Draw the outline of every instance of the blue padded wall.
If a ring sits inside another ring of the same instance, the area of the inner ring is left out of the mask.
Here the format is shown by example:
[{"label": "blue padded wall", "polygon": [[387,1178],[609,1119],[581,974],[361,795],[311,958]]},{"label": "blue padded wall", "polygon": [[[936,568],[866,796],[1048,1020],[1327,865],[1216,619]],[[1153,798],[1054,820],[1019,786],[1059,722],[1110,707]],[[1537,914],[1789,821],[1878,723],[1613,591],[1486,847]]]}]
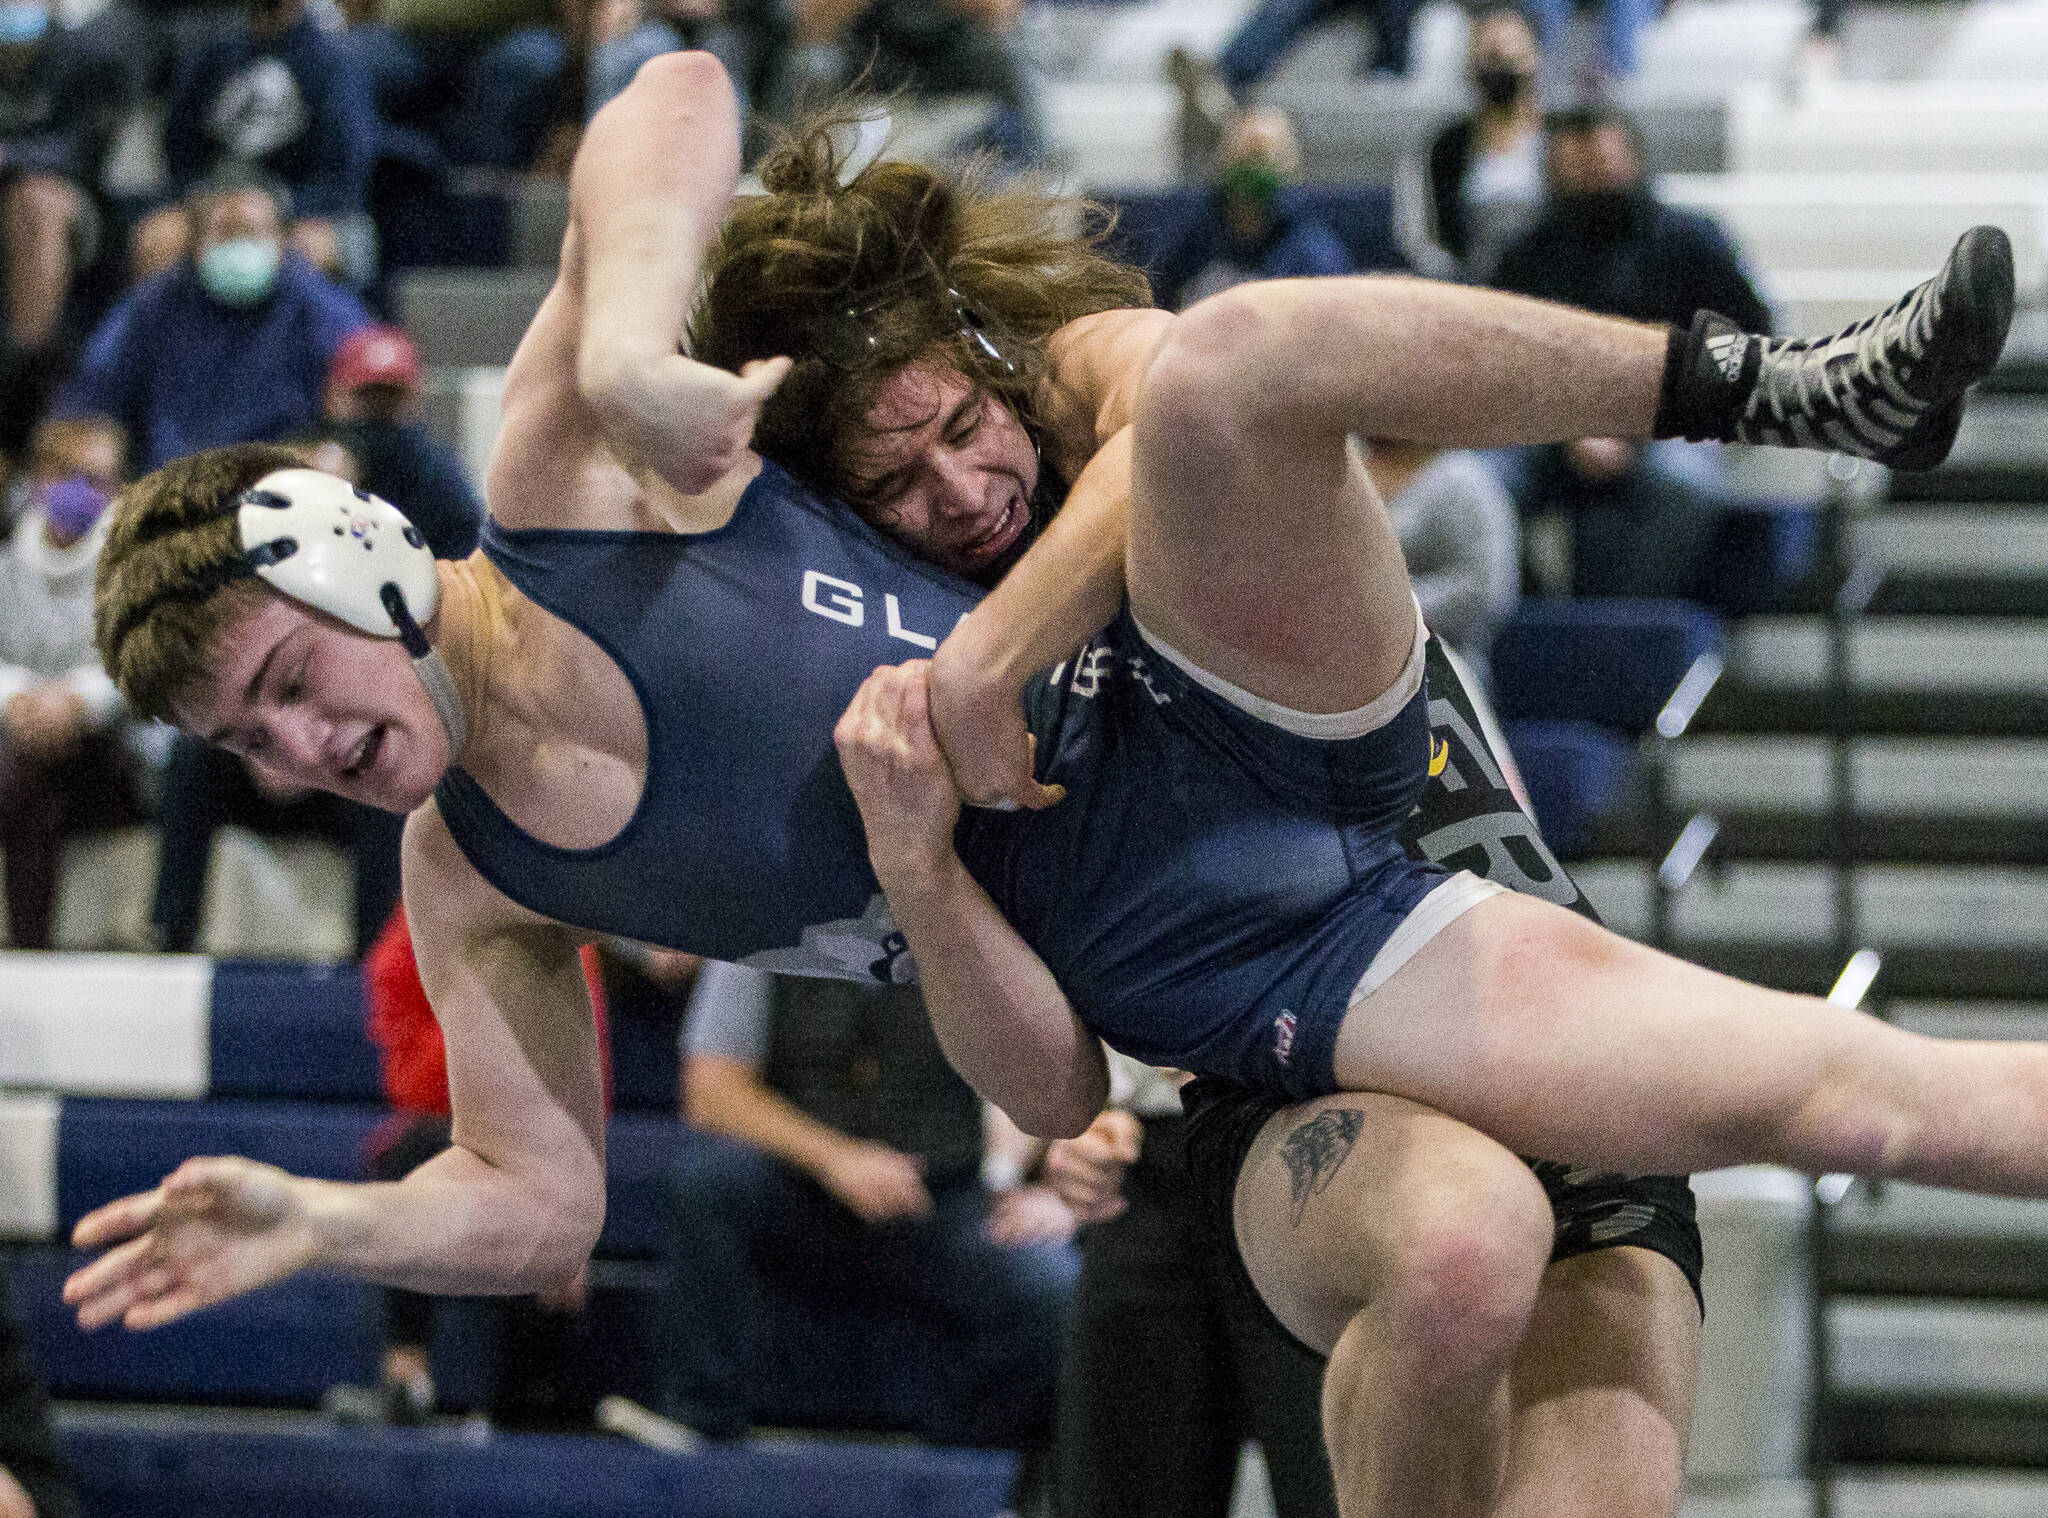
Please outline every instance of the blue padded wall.
[{"label": "blue padded wall", "polygon": [[190,1420],[166,1419],[161,1426],[89,1417],[68,1422],[60,1434],[91,1518],[275,1518],[284,1513],[327,1518],[609,1518],[855,1518],[986,1518],[1001,1509],[1013,1469],[1011,1456],[993,1452],[792,1441],[761,1442],[675,1458],[622,1442],[568,1436],[498,1435],[480,1443],[438,1432],[334,1429],[312,1424],[274,1431],[208,1428]]},{"label": "blue padded wall", "polygon": [[214,1097],[291,1098],[376,1102],[382,1098],[375,1052],[366,1035],[361,976],[355,965],[327,967],[224,961],[215,965],[210,1016],[210,1092]]},{"label": "blue padded wall", "polygon": [[1597,723],[1635,734],[1645,733],[1697,655],[1722,647],[1722,629],[1717,617],[1692,603],[1658,600],[1525,601],[1495,640],[1492,669],[1497,708],[1504,719],[1574,720]]}]

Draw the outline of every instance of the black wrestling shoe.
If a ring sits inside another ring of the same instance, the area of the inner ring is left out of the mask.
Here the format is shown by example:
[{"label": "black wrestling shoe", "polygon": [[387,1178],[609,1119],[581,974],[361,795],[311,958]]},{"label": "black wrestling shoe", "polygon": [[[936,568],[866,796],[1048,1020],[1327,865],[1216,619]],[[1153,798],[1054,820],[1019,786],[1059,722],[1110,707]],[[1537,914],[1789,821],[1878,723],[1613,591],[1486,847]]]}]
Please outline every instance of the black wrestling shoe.
[{"label": "black wrestling shoe", "polygon": [[2002,350],[2013,313],[2014,277],[2009,238],[1998,227],[1982,226],[1963,234],[1939,273],[1880,313],[1828,337],[1782,340],[1748,334],[1715,313],[1700,311],[1688,331],[1674,334],[1655,434],[1796,448],[1837,450],[1905,470],[1931,469],[1947,456],[1960,425],[1965,391],[1992,370]]}]

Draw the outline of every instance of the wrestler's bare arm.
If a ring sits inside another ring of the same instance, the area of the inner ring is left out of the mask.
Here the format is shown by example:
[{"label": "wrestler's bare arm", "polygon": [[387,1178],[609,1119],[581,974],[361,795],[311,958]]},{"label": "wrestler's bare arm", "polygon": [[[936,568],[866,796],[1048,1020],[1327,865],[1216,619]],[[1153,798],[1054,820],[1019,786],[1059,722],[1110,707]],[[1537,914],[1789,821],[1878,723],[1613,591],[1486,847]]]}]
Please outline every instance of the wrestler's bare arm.
[{"label": "wrestler's bare arm", "polygon": [[859,691],[834,733],[849,784],[866,823],[871,863],[914,956],[935,1032],[951,1063],[975,1089],[1035,1137],[1068,1137],[1084,1131],[1108,1098],[1108,1068],[1099,1042],[1082,1024],[1049,971],[967,873],[952,846],[960,801],[931,731],[926,704],[927,662],[879,667]]},{"label": "wrestler's bare arm", "polygon": [[730,203],[738,168],[738,117],[732,89],[720,65],[706,53],[674,53],[653,60],[591,121],[572,167],[569,225],[556,281],[506,374],[503,427],[486,483],[492,511],[506,525],[697,531],[720,525],[756,464],[748,448],[754,415],[787,366],[758,364],[741,377],[697,363],[678,352],[703,253]]},{"label": "wrestler's bare arm", "polygon": [[453,1145],[397,1183],[360,1185],[311,1180],[238,1157],[190,1159],[154,1190],[111,1202],[80,1221],[73,1238],[82,1247],[108,1250],[67,1282],[64,1293],[86,1328],[118,1321],[133,1329],[152,1328],[308,1268],[330,1269],[380,1283],[431,1292],[518,1293],[559,1285],[581,1267],[597,1237],[604,1211],[603,1110],[593,1018],[573,936],[506,901],[473,873],[430,806],[409,821],[404,847],[408,906],[421,972],[445,1035],[455,1120]]},{"label": "wrestler's bare arm", "polygon": [[711,492],[738,471],[752,473],[751,434],[757,407],[788,369],[784,360],[752,364],[739,376],[685,358],[680,348],[703,257],[730,205],[739,173],[739,116],[734,90],[717,60],[704,53],[679,52],[645,64],[630,87],[601,109],[585,132],[571,176],[569,209],[582,260],[582,317],[576,357],[577,387],[622,463],[651,472],[686,497]]},{"label": "wrestler's bare arm", "polygon": [[1053,338],[1039,407],[1046,460],[1073,484],[1059,512],[1046,531],[982,604],[943,642],[932,663],[932,718],[963,795],[976,802],[1007,800],[1029,807],[1051,800],[1030,774],[1030,749],[1016,698],[1027,678],[1069,656],[1114,616],[1124,596],[1124,553],[1128,534],[1132,417],[1144,373],[1175,318],[1161,311],[1105,312],[1071,324]]}]

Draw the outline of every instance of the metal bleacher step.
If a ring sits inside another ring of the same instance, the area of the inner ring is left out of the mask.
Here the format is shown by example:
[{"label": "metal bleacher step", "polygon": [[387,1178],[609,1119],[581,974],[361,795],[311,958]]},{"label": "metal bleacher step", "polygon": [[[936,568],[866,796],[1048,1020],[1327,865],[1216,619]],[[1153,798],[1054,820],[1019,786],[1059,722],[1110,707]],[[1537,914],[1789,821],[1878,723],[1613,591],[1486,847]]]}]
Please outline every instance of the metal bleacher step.
[{"label": "metal bleacher step", "polygon": [[[2048,869],[1864,865],[1856,871],[1859,916],[1853,937],[1885,954],[1878,995],[1896,998],[2048,1001]],[[1757,984],[1810,993],[1825,991],[1840,970],[1831,868],[1823,864],[1736,862],[1696,877],[1673,901],[1673,953]],[[1592,903],[1614,929],[1639,939],[1648,935],[1652,877],[1640,860],[1602,860],[1576,862],[1571,869]]]},{"label": "metal bleacher step", "polygon": [[[1889,862],[2028,866],[2048,857],[2048,741],[1974,739],[1860,739],[1849,750],[1852,797],[1848,839],[1859,858]],[[1825,860],[1834,856],[1830,743],[1816,737],[1700,735],[1676,747],[1669,758],[1667,828],[1697,813],[1708,813],[1720,827],[1712,848],[1718,860]],[[1643,856],[1670,840],[1652,835],[1639,795],[1600,820],[1587,853]]]},{"label": "metal bleacher step", "polygon": [[1891,507],[1868,515],[1855,523],[1854,546],[1859,558],[1882,569],[1885,577],[1869,609],[1879,615],[1994,617],[2048,616],[2048,513],[2033,503],[1931,502]]},{"label": "metal bleacher step", "polygon": [[1902,501],[2038,501],[2048,498],[2048,430],[2041,425],[2048,414],[2048,399],[2039,392],[2040,379],[2033,359],[2017,356],[1998,387],[1972,397],[1949,459],[1932,471],[1893,474],[1890,487],[1891,498]]},{"label": "metal bleacher step", "polygon": [[[2017,618],[1961,618],[1891,616],[1866,619],[1851,634],[1851,676],[1856,698],[1848,718],[1855,732],[1872,735],[2031,736],[2048,730],[2048,622]],[[1822,696],[1828,653],[1829,625],[1818,616],[1752,617],[1735,630],[1729,642],[1728,673],[1701,713],[1702,731],[1809,734],[1825,731],[1831,715]]]}]

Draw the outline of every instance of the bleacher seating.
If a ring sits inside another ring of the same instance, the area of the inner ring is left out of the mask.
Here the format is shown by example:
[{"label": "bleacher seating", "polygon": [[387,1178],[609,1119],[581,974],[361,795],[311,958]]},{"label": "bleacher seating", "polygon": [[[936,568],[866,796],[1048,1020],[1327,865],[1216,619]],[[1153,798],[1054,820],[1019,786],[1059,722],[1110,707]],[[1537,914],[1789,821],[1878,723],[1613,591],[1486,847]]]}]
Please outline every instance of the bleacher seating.
[{"label": "bleacher seating", "polygon": [[[148,1188],[190,1155],[234,1153],[318,1178],[362,1179],[365,1148],[385,1118],[354,968],[212,962],[200,957],[0,954],[0,1094],[0,1152],[0,1232],[32,1339],[57,1396],[126,1402],[156,1400],[308,1408],[335,1382],[374,1380],[380,1303],[372,1287],[303,1276],[151,1334],[80,1333],[57,1292],[78,1259],[58,1242],[82,1213],[112,1198]],[[613,1016],[616,1109],[607,1136],[608,1214],[595,1265],[595,1373],[607,1389],[651,1397],[654,1345],[647,1295],[657,1280],[663,1178],[679,1146],[702,1141],[673,1117],[676,1088],[675,1016],[626,1005]],[[853,1301],[826,1311],[780,1282],[771,1265],[765,1280],[770,1319],[758,1373],[761,1415],[774,1426],[912,1428],[937,1392],[940,1357],[951,1353],[947,1327]],[[436,1345],[450,1406],[477,1406],[488,1352],[459,1313]]]},{"label": "bleacher seating", "polygon": [[1721,647],[1722,630],[1712,614],[1687,602],[1595,600],[1524,603],[1499,633],[1492,658],[1495,693],[1507,738],[1524,776],[1539,825],[1554,850],[1568,858],[1583,853],[1594,840],[1596,824],[1622,800],[1632,773],[1633,751],[1696,659]]}]

